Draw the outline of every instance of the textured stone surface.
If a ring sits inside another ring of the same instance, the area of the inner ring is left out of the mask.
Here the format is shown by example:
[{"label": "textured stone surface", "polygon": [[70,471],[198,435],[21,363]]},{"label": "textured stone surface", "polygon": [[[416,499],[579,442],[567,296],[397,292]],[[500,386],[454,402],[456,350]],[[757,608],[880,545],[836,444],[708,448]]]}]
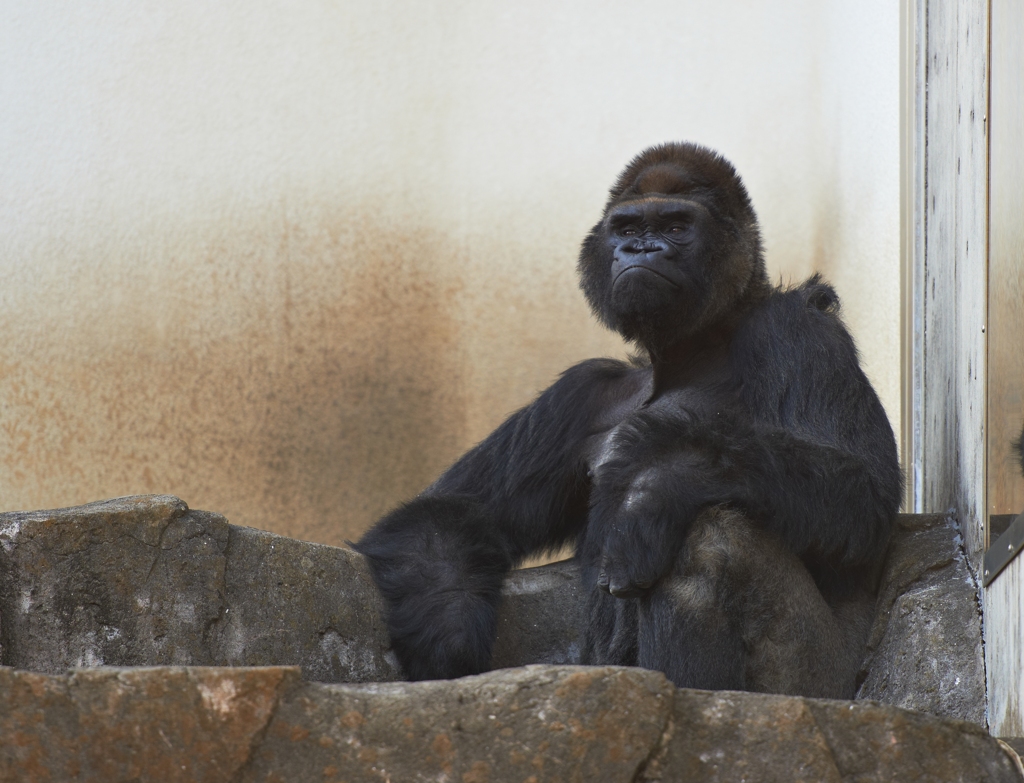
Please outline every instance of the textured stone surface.
[{"label": "textured stone surface", "polygon": [[676,690],[661,674],[640,669],[541,666],[496,672],[449,682],[334,685],[300,681],[298,668],[184,668],[96,669],[55,676],[0,668],[0,780],[25,782],[69,780],[252,781],[459,781],[466,783],[665,780],[738,781],[902,781],[1021,781],[1010,758],[995,741],[973,725],[871,703],[836,702],[744,693]]},{"label": "textured stone surface", "polygon": [[401,676],[382,620],[383,604],[363,557],[349,550],[293,540],[254,529],[231,527],[225,571],[225,608],[209,634],[209,644],[217,664],[237,666],[300,664],[305,678],[326,682],[358,682],[396,680]]},{"label": "textured stone surface", "polygon": [[366,686],[308,687],[280,708],[252,762],[252,779],[311,780],[491,781],[506,780],[632,780],[662,736],[675,690],[662,675],[637,669],[530,667],[444,682]]},{"label": "textured stone surface", "polygon": [[[153,496],[113,500],[72,509],[0,515],[0,663],[53,674],[77,665],[298,665],[306,679],[328,682],[388,681],[401,678],[382,621],[382,603],[362,558],[351,551],[288,539],[255,530],[231,526],[219,515],[190,510],[177,497]],[[903,516],[899,521],[886,564],[859,697],[984,723],[984,671],[976,593],[951,524],[941,516]],[[512,573],[505,585],[492,664],[497,668],[533,663],[578,663],[578,620],[582,602],[576,565],[568,561]]]},{"label": "textured stone surface", "polygon": [[[290,664],[300,668],[207,668],[89,669],[55,676],[0,668],[0,780],[398,780],[501,781],[588,780],[831,781],[1018,780],[1016,768],[999,745],[976,726],[867,702],[833,702],[754,694],[677,691],[658,673],[632,669],[544,666],[502,670],[452,682],[392,683],[401,675],[388,648],[380,599],[360,555],[230,525],[219,515],[191,510],[178,498],[153,496],[114,500],[73,509],[0,515],[0,659],[4,664],[56,674],[71,666],[180,664],[225,665]],[[976,592],[951,523],[941,517],[901,517],[888,557],[859,696],[983,723],[984,686]],[[575,564],[569,561],[513,573],[505,584],[493,660],[494,667],[578,661],[577,627],[582,598]]]},{"label": "textured stone surface", "polygon": [[975,781],[1012,781],[1020,779],[1012,760],[987,733],[976,725],[874,703],[805,699],[762,694],[678,690],[666,739],[641,779],[650,780],[697,780],[709,783],[740,781],[799,781],[830,783],[843,781],[958,782]]},{"label": "textured stone surface", "polygon": [[0,639],[3,663],[36,671],[59,672],[73,666],[111,665],[213,664],[205,634],[223,608],[225,555],[229,534],[227,522],[218,515],[190,511],[184,502],[166,495],[106,501],[72,509],[0,514]]},{"label": "textured stone surface", "polygon": [[537,663],[564,664],[580,663],[579,632],[583,602],[579,570],[574,561],[569,560],[513,572],[505,582],[497,623],[497,632],[492,658],[492,668],[500,668]]},{"label": "textured stone surface", "polygon": [[249,759],[289,683],[299,681],[298,669],[137,668],[79,670],[60,677],[7,669],[0,670],[0,779],[22,783],[49,781],[232,781]]},{"label": "textured stone surface", "polygon": [[864,679],[857,696],[985,725],[985,674],[977,587],[959,545],[958,533],[951,521],[941,515],[900,516],[883,574],[877,618],[870,637]]},{"label": "textured stone surface", "polygon": [[381,617],[382,603],[362,558],[349,550],[295,541],[259,531],[231,526],[219,515],[189,510],[185,502],[167,495],[116,499],[71,509],[0,515],[0,662],[21,668],[55,673],[74,666],[119,665],[299,665],[307,678],[329,681],[378,681],[399,678]]}]

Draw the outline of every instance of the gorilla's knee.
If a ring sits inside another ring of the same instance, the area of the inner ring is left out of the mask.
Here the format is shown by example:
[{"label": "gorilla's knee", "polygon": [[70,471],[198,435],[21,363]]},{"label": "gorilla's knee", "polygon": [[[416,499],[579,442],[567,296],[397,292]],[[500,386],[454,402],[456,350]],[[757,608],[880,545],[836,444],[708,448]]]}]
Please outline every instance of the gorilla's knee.
[{"label": "gorilla's knee", "polygon": [[712,509],[699,516],[686,540],[683,550],[664,588],[666,595],[679,612],[698,613],[723,609],[731,597],[726,587],[735,585],[737,571],[743,571],[742,563],[749,557],[746,551],[753,537],[752,525],[741,514],[723,509]]},{"label": "gorilla's knee", "polygon": [[[641,666],[656,658],[663,667],[666,647],[674,654],[682,652],[691,659],[678,674],[692,687],[730,687],[759,691],[828,697],[851,696],[864,638],[851,638],[842,628],[849,626],[850,607],[829,607],[804,564],[777,538],[740,513],[724,507],[707,510],[696,520],[673,570],[641,611]],[[871,613],[870,597],[862,609]],[[841,610],[845,622],[836,621]],[[731,680],[724,686],[718,683],[724,678]]]}]

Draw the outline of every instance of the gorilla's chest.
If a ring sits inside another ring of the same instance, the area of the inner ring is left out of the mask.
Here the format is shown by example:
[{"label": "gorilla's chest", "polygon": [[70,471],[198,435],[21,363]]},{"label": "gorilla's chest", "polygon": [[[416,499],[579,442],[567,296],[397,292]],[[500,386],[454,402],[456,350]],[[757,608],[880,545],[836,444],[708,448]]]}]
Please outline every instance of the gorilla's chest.
[{"label": "gorilla's chest", "polygon": [[615,406],[601,430],[588,438],[584,445],[584,459],[588,474],[595,481],[600,481],[601,466],[613,459],[631,460],[639,434],[654,428],[670,428],[682,423],[712,419],[727,413],[734,416],[739,412],[735,395],[730,391],[733,387],[725,371],[721,368],[692,381],[671,387],[652,399],[653,379],[649,379],[642,389],[634,391]]}]

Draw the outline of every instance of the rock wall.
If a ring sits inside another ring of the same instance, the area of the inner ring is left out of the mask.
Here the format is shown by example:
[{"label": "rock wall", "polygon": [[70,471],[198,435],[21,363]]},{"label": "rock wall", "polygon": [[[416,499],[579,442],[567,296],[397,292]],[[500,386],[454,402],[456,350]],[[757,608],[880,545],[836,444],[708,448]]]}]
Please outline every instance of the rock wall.
[{"label": "rock wall", "polygon": [[298,665],[309,680],[361,682],[398,679],[399,673],[381,617],[382,603],[361,556],[344,549],[296,541],[260,531],[232,526],[220,515],[190,510],[184,502],[166,495],[116,499],[71,509],[0,515],[0,660],[5,665],[54,674],[72,667],[182,665]]},{"label": "rock wall", "polygon": [[658,672],[624,668],[534,666],[445,682],[328,685],[301,681],[298,668],[162,668],[82,670],[58,676],[3,669],[0,678],[0,781],[233,781],[460,781],[464,783],[693,780],[715,783],[788,781],[839,782],[1020,781],[1011,756],[977,726],[868,702],[852,703],[755,694],[677,690]]},{"label": "rock wall", "polygon": [[106,501],[78,508],[0,515],[0,664],[0,717],[0,780],[460,780],[464,781],[541,780],[1017,780],[1016,758],[984,734],[984,672],[976,589],[952,524],[941,516],[901,517],[884,570],[879,606],[858,698],[882,701],[835,702],[756,694],[677,690],[656,671],[568,667],[579,660],[577,628],[582,601],[577,568],[569,561],[512,573],[505,586],[491,674],[449,682],[403,683],[382,619],[383,606],[361,555],[230,525],[220,515],[191,510],[177,497],[149,496]]},{"label": "rock wall", "polygon": [[[0,514],[0,663],[49,674],[81,666],[224,665],[299,665],[306,679],[324,682],[388,681],[401,678],[382,620],[382,604],[362,557],[349,550],[297,541],[261,531],[232,526],[220,515],[190,510],[184,502],[168,495],[117,499],[64,510]],[[900,517],[884,570],[878,615],[871,637],[859,696],[984,724],[985,683],[977,593],[952,524],[940,515]],[[579,663],[577,629],[582,600],[576,567],[569,561],[512,573],[505,586],[493,661],[495,669],[533,663]]]},{"label": "rock wall", "polygon": [[868,644],[868,654],[863,667],[863,682],[856,696],[868,699],[986,725],[986,686],[981,613],[977,581],[971,572],[959,533],[951,520],[941,515],[901,515],[885,563],[876,619]]},{"label": "rock wall", "polygon": [[[393,681],[402,677],[382,620],[383,605],[363,558],[350,550],[293,540],[262,531],[229,525],[221,515],[189,509],[183,501],[166,495],[116,499],[62,510],[0,514],[0,664],[54,675],[73,667],[183,665],[255,666],[298,665],[306,679],[324,682]],[[494,654],[495,668],[528,663],[578,663],[577,624],[581,605],[577,571],[571,562],[514,572],[507,581]]]}]

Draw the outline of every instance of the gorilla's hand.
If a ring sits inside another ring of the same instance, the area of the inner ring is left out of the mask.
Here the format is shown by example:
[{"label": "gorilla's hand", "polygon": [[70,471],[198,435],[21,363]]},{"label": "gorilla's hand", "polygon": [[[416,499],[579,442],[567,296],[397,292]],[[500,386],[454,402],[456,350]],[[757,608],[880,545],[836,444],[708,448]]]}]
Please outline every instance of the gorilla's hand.
[{"label": "gorilla's hand", "polygon": [[670,572],[683,544],[687,532],[697,512],[697,508],[671,468],[646,468],[627,480],[620,476],[595,489],[591,518],[599,547],[597,577],[597,584],[612,595],[621,598],[637,597],[645,593]]}]

